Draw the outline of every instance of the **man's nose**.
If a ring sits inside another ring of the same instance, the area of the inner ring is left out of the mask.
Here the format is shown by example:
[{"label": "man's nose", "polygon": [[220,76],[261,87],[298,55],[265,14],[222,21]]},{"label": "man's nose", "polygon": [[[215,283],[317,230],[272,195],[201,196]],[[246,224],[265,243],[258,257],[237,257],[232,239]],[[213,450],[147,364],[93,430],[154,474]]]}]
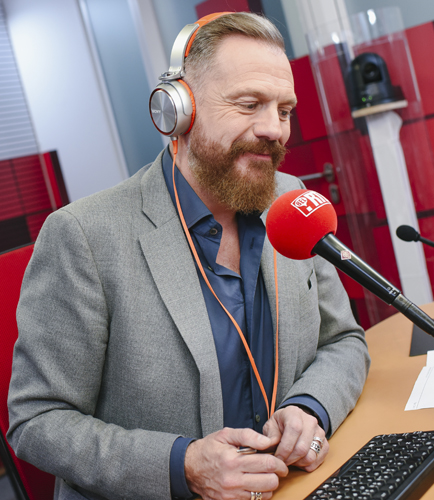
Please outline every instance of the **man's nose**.
[{"label": "man's nose", "polygon": [[257,138],[265,138],[271,141],[281,141],[283,136],[283,123],[280,118],[279,113],[277,109],[267,108],[269,109],[263,109],[257,118],[257,120],[254,126],[254,133]]}]

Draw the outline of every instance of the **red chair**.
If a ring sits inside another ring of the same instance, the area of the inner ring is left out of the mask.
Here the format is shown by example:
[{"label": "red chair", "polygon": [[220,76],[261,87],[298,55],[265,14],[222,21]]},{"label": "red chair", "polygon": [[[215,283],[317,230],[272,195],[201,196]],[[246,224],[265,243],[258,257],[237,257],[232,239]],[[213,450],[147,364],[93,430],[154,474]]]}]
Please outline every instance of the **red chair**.
[{"label": "red chair", "polygon": [[33,244],[0,253],[0,432],[0,455],[12,484],[18,500],[52,500],[54,489],[54,476],[41,471],[30,464],[17,458],[5,439],[5,435],[9,425],[7,405],[7,398],[11,374],[13,348],[18,335],[16,320],[16,311],[23,275],[33,251]]}]

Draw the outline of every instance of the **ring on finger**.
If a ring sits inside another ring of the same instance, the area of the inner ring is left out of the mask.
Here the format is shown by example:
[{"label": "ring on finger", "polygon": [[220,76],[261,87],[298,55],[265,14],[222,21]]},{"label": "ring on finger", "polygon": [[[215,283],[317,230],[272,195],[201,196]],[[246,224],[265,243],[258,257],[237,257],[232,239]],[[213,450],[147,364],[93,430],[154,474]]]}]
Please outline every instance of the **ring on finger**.
[{"label": "ring on finger", "polygon": [[314,436],[312,441],[316,441],[318,442],[320,447],[322,448],[322,447],[324,443],[324,439],[321,438],[317,436]]},{"label": "ring on finger", "polygon": [[262,492],[251,492],[251,500],[262,500]]},{"label": "ring on finger", "polygon": [[312,441],[311,446],[310,444],[310,449],[312,449],[318,456],[321,451],[321,447],[316,441]]}]

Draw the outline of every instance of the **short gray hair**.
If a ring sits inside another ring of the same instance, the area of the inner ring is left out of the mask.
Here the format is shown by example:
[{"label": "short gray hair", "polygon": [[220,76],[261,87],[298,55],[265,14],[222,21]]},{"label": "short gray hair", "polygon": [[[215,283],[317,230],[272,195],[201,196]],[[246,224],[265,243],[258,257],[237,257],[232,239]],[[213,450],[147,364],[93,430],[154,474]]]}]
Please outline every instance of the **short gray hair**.
[{"label": "short gray hair", "polygon": [[260,15],[244,12],[237,12],[224,15],[213,20],[201,27],[198,31],[185,62],[186,80],[192,88],[193,92],[197,91],[203,84],[203,76],[209,73],[214,63],[215,56],[218,48],[224,38],[233,35],[240,35],[260,41],[279,48],[285,53],[285,46],[283,38],[281,34],[274,24],[266,18]]}]

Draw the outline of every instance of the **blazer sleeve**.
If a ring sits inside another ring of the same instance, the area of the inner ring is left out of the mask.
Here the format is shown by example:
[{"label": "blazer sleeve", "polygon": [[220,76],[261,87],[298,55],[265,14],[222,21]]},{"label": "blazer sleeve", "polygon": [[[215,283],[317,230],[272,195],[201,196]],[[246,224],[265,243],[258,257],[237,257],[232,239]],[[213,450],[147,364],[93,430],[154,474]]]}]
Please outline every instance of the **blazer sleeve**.
[{"label": "blazer sleeve", "polygon": [[370,364],[370,359],[363,329],[357,324],[352,313],[348,297],[335,268],[321,257],[317,256],[313,258],[315,272],[311,276],[312,285],[316,290],[318,311],[309,311],[304,313],[313,316],[319,314],[320,323],[317,349],[313,360],[292,386],[285,398],[306,394],[316,399],[326,410],[330,419],[330,434],[334,433],[339,426],[354,407],[362,391],[368,372]]},{"label": "blazer sleeve", "polygon": [[109,338],[110,319],[104,293],[90,247],[81,226],[73,215],[62,209],[51,215],[46,222],[35,245],[33,256],[25,274],[17,314],[19,337],[14,350],[13,369],[8,401],[10,420],[10,427],[7,437],[17,456],[52,474],[62,478],[80,492],[81,488],[108,499],[132,498],[143,499],[170,498],[170,479],[169,468],[170,452],[176,435],[138,429],[128,430],[120,426],[102,421],[94,417],[104,366],[106,349]]}]

